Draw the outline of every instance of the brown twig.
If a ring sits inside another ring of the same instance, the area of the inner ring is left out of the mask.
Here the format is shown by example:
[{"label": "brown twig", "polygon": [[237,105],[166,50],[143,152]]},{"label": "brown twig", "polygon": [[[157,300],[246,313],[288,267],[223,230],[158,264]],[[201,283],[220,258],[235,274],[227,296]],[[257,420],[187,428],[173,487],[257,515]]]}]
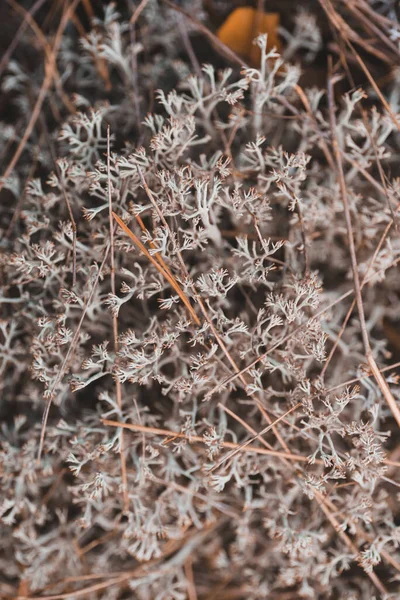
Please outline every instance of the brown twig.
[{"label": "brown twig", "polygon": [[[296,335],[299,332],[307,325],[307,321],[297,327],[292,331],[284,336],[279,340],[265,352],[252,361],[250,364],[241,369],[240,373],[242,374],[248,371],[262,361],[276,349]],[[336,305],[354,294],[354,289],[351,289],[322,309],[315,314],[312,318],[317,318],[327,312]],[[233,374],[233,375],[216,385],[208,394],[209,397],[221,389],[225,387],[237,378],[239,374]],[[367,282],[375,277],[377,273],[387,270],[387,267],[384,267],[368,278]],[[393,262],[391,266],[395,266],[400,261],[400,257]]]},{"label": "brown twig", "polygon": [[398,425],[400,426],[400,410],[385,380],[381,374],[377,366],[371,350],[365,318],[361,289],[358,271],[358,267],[355,249],[352,223],[342,160],[341,152],[340,152],[336,134],[336,126],[335,109],[333,88],[334,84],[334,80],[329,73],[328,80],[328,100],[333,150],[336,163],[341,196],[344,208],[345,217],[353,276],[355,296],[359,316],[361,333],[363,342],[365,355],[370,368],[373,373],[385,399]]},{"label": "brown twig", "polygon": [[162,0],[163,3],[182,15],[207,37],[218,52],[225,56],[227,59],[240,66],[249,66],[240,58],[214,34],[204,25],[190,14],[179,6],[169,0]]},{"label": "brown twig", "polygon": [[[114,427],[123,427],[132,431],[142,432],[147,434],[151,434],[182,439],[186,439],[190,443],[198,443],[205,444],[206,442],[204,438],[200,436],[189,436],[180,432],[175,432],[170,430],[127,423],[105,419],[102,419],[102,423],[107,426]],[[300,461],[307,462],[309,458],[303,456],[291,453],[266,449],[248,445],[242,449],[239,444],[231,442],[222,442],[221,446],[225,448],[253,453],[257,454],[273,456],[294,461]]]},{"label": "brown twig", "polygon": [[[212,467],[209,472],[212,472],[218,468],[224,463],[234,457],[237,453],[242,451],[248,446],[255,441],[259,439],[269,431],[279,422],[286,418],[290,414],[296,410],[301,406],[301,403],[297,403],[294,407],[292,407],[282,415],[266,427],[252,437],[238,445],[233,451],[229,453],[225,456]],[[224,408],[222,404],[219,405]],[[283,454],[280,455],[283,456]]]},{"label": "brown twig", "polygon": [[[112,86],[108,70],[107,62],[103,56],[95,55],[94,59],[98,73],[103,80],[105,85],[105,89],[109,92],[112,88]],[[95,18],[95,12],[92,5],[90,0],[82,0],[83,7],[90,22]],[[83,27],[77,18],[75,25],[80,31],[83,29],[82,37],[87,37]],[[95,31],[97,27],[93,24]]]},{"label": "brown twig", "polygon": [[194,577],[193,573],[192,558],[190,557],[185,561],[184,568],[185,574],[187,582],[188,600],[197,600],[198,596],[197,595]]},{"label": "brown twig", "polygon": [[177,21],[178,27],[184,47],[188,56],[194,72],[200,78],[202,73],[200,65],[194,52],[192,44],[186,28],[184,22],[182,15],[177,15]]},{"label": "brown twig", "polygon": [[[343,530],[343,528],[335,516],[331,511],[327,505],[327,498],[322,493],[315,489],[313,489],[316,501],[337,534],[353,553],[355,554],[356,558],[360,559],[360,553],[358,548],[350,538]],[[382,595],[386,595],[387,591],[378,577],[373,571],[365,572]]]},{"label": "brown twig", "polygon": [[[316,489],[315,496],[318,504],[335,530],[344,542],[359,559],[360,557],[360,553],[356,545],[351,540],[343,530],[336,517],[337,511],[328,497],[324,496]],[[371,580],[381,593],[385,592],[385,588],[375,573],[372,572],[368,574]],[[291,409],[292,412],[301,405],[300,403]],[[246,429],[252,431],[251,427],[246,424],[245,423]],[[231,413],[231,411],[227,411],[235,418],[239,420],[237,416]],[[258,437],[263,434],[261,432],[254,437]],[[231,457],[229,455],[223,460],[226,460]],[[232,456],[235,451],[229,454]],[[248,441],[252,442],[255,438]],[[260,438],[260,442],[264,439]],[[239,421],[243,424],[242,420]],[[317,462],[323,462],[322,460]],[[333,506],[333,512],[331,511]],[[222,408],[225,408],[221,405]]]},{"label": "brown twig", "polygon": [[388,35],[390,35],[390,31],[393,26],[393,21],[389,18],[373,9],[365,0],[356,0],[356,2],[360,8],[362,10],[372,18],[374,22],[378,22],[381,24],[382,28],[386,28]]},{"label": "brown twig", "polygon": [[341,33],[350,43],[350,40],[361,47],[367,52],[385,64],[390,65],[393,63],[393,58],[387,55],[387,53],[383,52],[373,44],[363,38],[359,35],[351,28],[346,20],[339,14],[335,10],[330,0],[319,0],[325,3],[324,9],[329,19]]},{"label": "brown twig", "polygon": [[[353,383],[357,383],[365,379],[367,379],[373,376],[372,373],[371,373],[358,378],[353,378],[335,386],[329,388],[327,391],[329,393],[336,390],[353,384]],[[397,362],[393,364],[385,367],[381,369],[381,372],[386,372],[396,368],[400,367],[400,362]]]},{"label": "brown twig", "polygon": [[132,15],[130,20],[129,23],[130,25],[134,25],[137,21],[140,16],[140,15],[146,6],[149,2],[149,0],[141,0],[140,4],[138,6]]},{"label": "brown twig", "polygon": [[[393,223],[396,225],[396,218],[389,195],[383,170],[372,134],[368,125],[367,117],[363,108],[361,108],[363,121],[374,151],[382,186],[364,169],[348,157],[341,151],[343,158],[352,164],[353,168],[357,169],[378,191],[384,195],[392,215],[392,219],[385,229],[378,244],[373,256],[369,264],[361,285],[361,289],[364,287],[368,274],[376,259],[378,253],[385,239],[388,234]],[[356,303],[354,299],[347,313],[337,337],[331,349],[321,373],[321,377],[323,377],[331,361],[346,327]],[[346,59],[341,52],[341,58],[348,77],[352,86],[354,87],[354,80],[348,67]],[[399,204],[395,213],[399,210],[400,206]]]},{"label": "brown twig", "polygon": [[192,318],[193,322],[197,325],[201,324],[200,320],[196,314],[187,297],[176,280],[169,271],[166,271],[160,264],[148,251],[144,245],[115,212],[111,212],[114,218],[122,230],[128,235],[135,245],[148,259],[171,285],[183,302]]},{"label": "brown twig", "polygon": [[[174,242],[174,237],[168,223],[160,210],[154,197],[146,182],[142,172],[138,166],[138,171],[144,188],[147,195],[159,218],[168,232],[181,266],[183,274],[189,281],[190,277],[180,251]],[[240,370],[223,342],[206,310],[206,309],[202,300],[193,283],[192,288],[195,295],[195,298],[215,338],[223,352],[237,373],[239,373]],[[243,385],[247,387],[247,382],[243,377],[239,375]]]},{"label": "brown twig", "polygon": [[55,74],[56,60],[61,43],[63,33],[73,12],[80,1],[81,0],[72,0],[72,3],[68,6],[63,15],[56,33],[55,40],[53,44],[51,55],[46,58],[46,63],[45,76],[36,102],[28,124],[17,148],[2,177],[3,182],[0,181],[0,192],[4,185],[4,182],[10,175],[16,166],[21,155],[39,117],[42,106],[53,80]]},{"label": "brown twig", "polygon": [[[381,162],[374,138],[368,120],[367,114],[362,104],[362,99],[359,103],[362,118],[367,135],[374,153],[376,163],[381,182],[381,186],[379,186],[382,191],[396,228],[397,230],[397,223],[390,198],[386,182],[386,177]],[[342,37],[339,37],[339,51],[340,59],[346,73],[347,78],[352,88],[356,88],[356,84],[348,64],[348,60],[343,45],[344,41]],[[336,36],[340,36],[340,32],[334,31]]]},{"label": "brown twig", "polygon": [[46,121],[41,114],[39,118],[47,144],[51,155],[55,170],[58,176],[59,183],[61,188],[64,200],[70,220],[72,229],[72,287],[76,286],[76,271],[77,259],[76,255],[77,237],[77,227],[68,194],[63,181],[61,171],[58,163],[54,146],[47,128]]},{"label": "brown twig", "polygon": [[107,581],[94,584],[80,590],[76,590],[64,593],[57,594],[53,595],[39,596],[17,596],[16,600],[62,600],[67,599],[72,597],[81,597],[91,593],[105,589],[115,585],[123,583],[129,579],[130,575],[122,575],[115,578],[111,578]]},{"label": "brown twig", "polygon": [[346,44],[354,56],[357,62],[363,71],[374,90],[378,96],[380,101],[398,130],[400,130],[400,123],[397,117],[392,110],[389,104],[383,95],[367,67],[356,50],[355,49],[342,25],[342,22],[338,22],[336,18],[336,13],[333,8],[330,0],[319,0],[320,3],[330,20],[340,33]]},{"label": "brown twig", "polygon": [[108,258],[108,254],[110,250],[110,244],[108,244],[101,264],[87,299],[83,308],[81,316],[67,352],[54,380],[53,384],[49,391],[46,406],[43,415],[37,461],[40,461],[43,449],[45,434],[50,408],[56,392],[57,387],[61,381],[69,365],[79,338],[81,328],[91,301],[93,297],[105,264]]},{"label": "brown twig", "polygon": [[7,50],[4,54],[0,62],[0,77],[4,70],[7,66],[10,59],[13,53],[21,39],[28,25],[29,17],[33,18],[35,14],[47,0],[37,0],[31,8],[25,14],[23,20],[14,36],[12,41]]},{"label": "brown twig", "polygon": [[[238,422],[254,436],[257,436],[257,431],[251,427],[248,423],[241,418],[233,411],[221,403],[219,401],[218,406]],[[269,449],[274,449],[263,437],[260,437],[259,440],[265,447]],[[275,427],[275,425],[272,421],[270,417],[266,414],[267,421],[270,426]],[[287,446],[285,443],[285,451],[290,452]],[[263,413],[263,408],[257,404],[257,406]]]},{"label": "brown twig", "polygon": [[[392,41],[389,36],[390,35],[385,35],[377,25],[376,23],[380,22],[378,18],[379,14],[375,11],[372,12],[371,18],[367,18],[367,17],[362,11],[360,6],[359,8],[353,0],[343,0],[346,6],[352,13],[363,25],[366,29],[373,33],[395,54],[400,58],[400,53],[398,48]],[[392,59],[392,65],[394,62]]]},{"label": "brown twig", "polygon": [[[114,227],[112,205],[112,187],[111,176],[110,153],[110,125],[107,126],[107,169],[108,191],[109,218],[110,240],[110,261],[111,293],[116,296],[115,273],[114,237]],[[129,499],[127,479],[126,460],[124,442],[124,433],[121,429],[120,452],[122,486],[124,505],[124,510],[129,511]],[[115,356],[117,356],[119,348],[118,337],[119,337],[118,328],[118,318],[116,314],[113,314],[113,326],[114,348]],[[115,378],[117,404],[122,415],[122,392],[121,383],[118,378]]]},{"label": "brown twig", "polygon": [[[341,328],[331,349],[320,375],[323,378],[332,359],[335,352],[356,304],[356,300],[354,298],[343,322]],[[393,220],[391,220],[386,227],[380,239],[373,255],[368,265],[366,272],[361,283],[361,291],[365,285],[367,281],[368,275],[387,236],[393,224]],[[400,203],[396,209],[396,213],[400,208]]]},{"label": "brown twig", "polygon": [[[31,12],[26,10],[22,5],[17,3],[16,0],[6,0],[12,7],[14,11],[22,15],[36,36],[45,53],[47,60],[51,60],[52,53],[52,49],[41,29],[33,18]],[[76,109],[63,89],[60,75],[55,62],[54,67],[54,79],[57,92],[67,110],[72,114],[76,114]],[[71,14],[71,19],[74,17]]]},{"label": "brown twig", "polygon": [[[216,340],[222,351],[237,374],[246,390],[247,382],[243,375],[240,374],[240,370],[234,359],[225,344],[214,325],[213,321],[209,315],[204,303],[194,284],[195,283],[191,283],[191,287],[193,291],[195,299]],[[168,232],[181,266],[182,271],[186,278],[190,281],[190,276],[183,259],[182,255],[173,235],[168,223],[161,211],[148,185],[140,168],[138,166],[138,171],[144,188],[149,199],[159,218]],[[271,426],[276,437],[285,451],[288,451],[288,447],[266,411],[264,409],[263,413],[268,422]],[[258,408],[260,409],[259,405],[257,404]]]}]

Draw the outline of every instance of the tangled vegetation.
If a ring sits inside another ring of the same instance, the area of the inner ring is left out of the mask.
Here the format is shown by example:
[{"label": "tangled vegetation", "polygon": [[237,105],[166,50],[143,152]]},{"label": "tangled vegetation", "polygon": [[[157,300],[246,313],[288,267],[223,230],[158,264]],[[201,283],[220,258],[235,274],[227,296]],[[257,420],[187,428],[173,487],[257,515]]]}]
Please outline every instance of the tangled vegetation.
[{"label": "tangled vegetation", "polygon": [[400,30],[398,4],[395,0],[318,0],[294,13],[281,1],[280,49],[271,46],[265,33],[256,38],[260,59],[257,64],[235,54],[214,33],[233,8],[224,2],[149,0],[120,2],[7,2],[13,38],[8,40],[0,64],[1,87],[0,320],[0,537],[0,596],[6,598],[63,598],[163,600],[358,599],[399,599],[400,565],[400,435],[399,339],[400,75]]}]

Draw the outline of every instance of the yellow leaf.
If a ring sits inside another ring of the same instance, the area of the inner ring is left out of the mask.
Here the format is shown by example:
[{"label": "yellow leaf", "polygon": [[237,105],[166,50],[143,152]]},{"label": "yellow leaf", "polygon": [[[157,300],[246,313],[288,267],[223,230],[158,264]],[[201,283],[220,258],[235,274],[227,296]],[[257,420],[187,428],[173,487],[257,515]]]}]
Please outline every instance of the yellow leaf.
[{"label": "yellow leaf", "polygon": [[258,66],[260,62],[261,54],[259,47],[253,44],[253,41],[259,34],[264,33],[268,34],[268,41],[267,45],[268,49],[275,47],[280,50],[280,41],[278,37],[277,31],[279,24],[279,13],[267,13],[261,12],[251,7],[241,7],[232,12],[220,28],[217,33],[218,38],[233,51],[249,60],[252,65]]}]

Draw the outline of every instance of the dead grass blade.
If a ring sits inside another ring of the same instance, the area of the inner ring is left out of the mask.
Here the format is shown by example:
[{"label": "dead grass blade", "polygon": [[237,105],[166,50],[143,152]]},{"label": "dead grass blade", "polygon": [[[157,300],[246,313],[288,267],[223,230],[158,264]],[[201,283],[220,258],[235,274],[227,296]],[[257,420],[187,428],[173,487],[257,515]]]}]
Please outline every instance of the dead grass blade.
[{"label": "dead grass blade", "polygon": [[51,55],[47,58],[46,63],[45,76],[36,102],[34,107],[28,124],[17,148],[0,181],[0,192],[4,185],[4,182],[10,175],[19,161],[26,144],[29,139],[39,117],[42,106],[55,76],[57,55],[61,44],[63,33],[70,19],[80,0],[73,0],[71,4],[68,6],[63,15],[56,33],[55,40],[52,49]]},{"label": "dead grass blade", "polygon": [[[112,186],[111,177],[110,154],[110,127],[108,124],[107,131],[107,166],[109,218],[110,240],[111,292],[114,296],[116,295],[115,274],[114,237],[114,227],[112,205]],[[129,510],[129,501],[126,462],[124,442],[124,433],[121,429],[120,456],[121,468],[122,486],[125,512]],[[116,314],[113,314],[113,326],[114,350],[116,357],[119,349],[118,336],[118,318]],[[116,395],[118,408],[122,412],[122,390],[121,383],[118,378],[115,378]]]},{"label": "dead grass blade", "polygon": [[115,212],[111,212],[119,226],[130,238],[134,244],[162,275],[168,282],[180,298],[187,309],[193,321],[196,325],[200,325],[201,323],[189,301],[189,300],[181,288],[176,280],[169,271],[166,271],[154,257],[149,253],[147,249],[137,236],[132,232]]}]

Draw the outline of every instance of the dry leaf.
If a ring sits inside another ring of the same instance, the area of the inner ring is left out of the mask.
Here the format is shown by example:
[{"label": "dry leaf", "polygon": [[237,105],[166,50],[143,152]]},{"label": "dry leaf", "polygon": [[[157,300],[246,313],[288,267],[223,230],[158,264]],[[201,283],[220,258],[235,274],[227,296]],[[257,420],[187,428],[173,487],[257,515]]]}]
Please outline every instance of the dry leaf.
[{"label": "dry leaf", "polygon": [[218,38],[232,50],[236,53],[248,59],[251,64],[255,66],[259,65],[261,56],[261,52],[258,46],[254,45],[253,41],[259,34],[264,33],[268,34],[268,49],[274,47],[280,48],[280,43],[277,32],[279,24],[279,13],[265,13],[250,7],[241,7],[232,12],[220,28],[217,33]]}]

